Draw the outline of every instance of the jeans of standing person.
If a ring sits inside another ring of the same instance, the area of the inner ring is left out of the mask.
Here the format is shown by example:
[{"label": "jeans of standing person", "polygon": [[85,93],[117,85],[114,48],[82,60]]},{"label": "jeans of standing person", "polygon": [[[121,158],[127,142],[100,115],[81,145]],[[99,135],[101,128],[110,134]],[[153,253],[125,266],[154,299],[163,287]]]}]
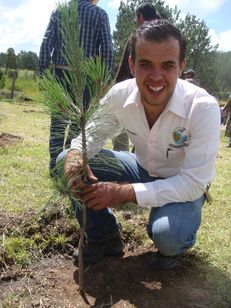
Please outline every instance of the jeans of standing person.
[{"label": "jeans of standing person", "polygon": [[[196,240],[196,234],[201,222],[201,213],[205,198],[203,194],[202,196],[193,202],[175,203],[169,203],[162,207],[151,208],[147,230],[149,237],[154,241],[155,245],[164,256],[174,256],[182,253],[194,245]],[[89,164],[95,176],[101,181],[109,181],[128,182],[133,183],[154,181],[161,178],[151,177],[147,171],[140,166],[137,162],[134,154],[127,152],[118,152],[110,150],[103,150],[88,163]],[[108,240],[114,238],[119,234],[119,229],[114,215],[109,207],[98,211],[95,211],[91,209],[87,209],[87,222],[86,237],[88,242],[92,242]],[[82,212],[81,207],[75,199],[71,199],[79,223],[82,224]],[[67,151],[65,151],[58,156],[57,162],[61,167],[61,163],[66,155]]]},{"label": "jeans of standing person", "polygon": [[[76,123],[71,122],[65,115],[61,115],[51,114],[50,135],[49,144],[50,162],[49,167],[52,172],[56,165],[56,160],[59,154],[65,149],[70,148],[71,140],[79,134],[80,130],[76,121]],[[59,83],[63,85],[68,91],[74,102],[74,97],[71,92],[70,88],[65,78],[65,74],[68,74],[68,70],[58,69],[60,68],[55,68],[55,75]],[[83,95],[83,102],[86,109],[90,99],[90,95],[88,89],[86,88]]]},{"label": "jeans of standing person", "polygon": [[49,146],[50,162],[49,167],[51,171],[55,168],[56,164],[56,160],[58,156],[65,148],[70,146],[70,140],[65,142],[65,133],[68,126],[68,119],[64,119],[63,117],[58,116],[54,114],[51,114],[50,133]]},{"label": "jeans of standing person", "polygon": [[125,130],[123,130],[120,135],[119,135],[116,137],[112,139],[113,149],[115,151],[129,151],[129,139],[127,134]]}]

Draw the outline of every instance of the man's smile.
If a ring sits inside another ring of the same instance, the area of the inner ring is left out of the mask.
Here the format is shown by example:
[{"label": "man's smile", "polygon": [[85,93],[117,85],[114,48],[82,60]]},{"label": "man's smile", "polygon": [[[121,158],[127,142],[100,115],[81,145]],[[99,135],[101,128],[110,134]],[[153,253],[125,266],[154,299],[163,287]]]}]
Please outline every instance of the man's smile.
[{"label": "man's smile", "polygon": [[156,93],[157,93],[164,89],[164,86],[154,86],[148,85],[148,88],[152,91]]}]

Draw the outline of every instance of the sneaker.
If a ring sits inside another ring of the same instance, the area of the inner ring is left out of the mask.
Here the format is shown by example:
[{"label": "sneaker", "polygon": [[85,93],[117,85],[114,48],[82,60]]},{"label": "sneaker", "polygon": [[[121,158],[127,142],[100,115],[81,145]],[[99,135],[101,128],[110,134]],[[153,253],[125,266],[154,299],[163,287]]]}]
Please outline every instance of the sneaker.
[{"label": "sneaker", "polygon": [[226,146],[229,148],[231,148],[231,143]]},{"label": "sneaker", "polygon": [[[123,251],[123,245],[120,237],[119,236],[117,237],[106,241],[90,242],[85,244],[83,248],[83,261],[85,265],[94,264],[100,262],[104,257],[105,256],[119,256],[117,257],[123,256],[124,252]],[[74,265],[78,266],[78,257],[79,255],[78,250],[75,250],[72,256],[75,260],[74,261]]]},{"label": "sneaker", "polygon": [[150,262],[150,265],[151,269],[156,270],[163,270],[170,269],[174,268],[177,264],[177,261],[178,257],[176,256],[165,256],[163,255],[159,252],[155,252],[153,257],[152,258]]}]

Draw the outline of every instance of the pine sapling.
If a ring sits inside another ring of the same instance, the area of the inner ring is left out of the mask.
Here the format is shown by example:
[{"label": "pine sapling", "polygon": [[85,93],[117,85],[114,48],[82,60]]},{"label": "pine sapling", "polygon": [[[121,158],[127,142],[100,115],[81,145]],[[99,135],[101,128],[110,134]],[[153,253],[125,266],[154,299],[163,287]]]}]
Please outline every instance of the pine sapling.
[{"label": "pine sapling", "polygon": [[[49,71],[45,72],[43,77],[40,81],[40,85],[43,95],[43,102],[49,109],[52,114],[63,119],[69,119],[73,125],[74,129],[70,125],[69,132],[74,137],[79,131],[82,139],[81,149],[82,162],[83,161],[81,174],[77,175],[81,181],[88,182],[86,169],[88,162],[88,149],[86,128],[87,124],[96,114],[99,110],[100,106],[99,101],[106,92],[110,79],[110,75],[102,59],[98,56],[95,58],[85,58],[84,51],[80,41],[80,28],[78,18],[78,4],[76,0],[71,0],[68,4],[64,3],[58,5],[59,16],[62,39],[62,50],[65,61],[68,68],[64,73],[65,79],[61,84]],[[83,217],[78,248],[79,254],[79,290],[85,302],[89,304],[84,291],[84,272],[83,247],[87,221],[87,209],[83,203],[82,208]],[[73,197],[72,192],[66,187],[62,190]],[[85,94],[87,90],[89,98],[86,105]],[[71,180],[76,181],[76,175],[73,175],[73,179],[68,179],[69,182]]]}]

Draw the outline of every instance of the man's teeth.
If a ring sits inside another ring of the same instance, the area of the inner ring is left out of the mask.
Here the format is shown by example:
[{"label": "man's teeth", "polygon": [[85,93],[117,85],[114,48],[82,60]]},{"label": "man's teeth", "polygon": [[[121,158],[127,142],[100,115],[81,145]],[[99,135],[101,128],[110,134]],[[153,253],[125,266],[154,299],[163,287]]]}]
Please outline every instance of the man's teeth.
[{"label": "man's teeth", "polygon": [[152,91],[157,92],[163,89],[164,87],[163,86],[155,87],[149,85],[149,87]]}]

